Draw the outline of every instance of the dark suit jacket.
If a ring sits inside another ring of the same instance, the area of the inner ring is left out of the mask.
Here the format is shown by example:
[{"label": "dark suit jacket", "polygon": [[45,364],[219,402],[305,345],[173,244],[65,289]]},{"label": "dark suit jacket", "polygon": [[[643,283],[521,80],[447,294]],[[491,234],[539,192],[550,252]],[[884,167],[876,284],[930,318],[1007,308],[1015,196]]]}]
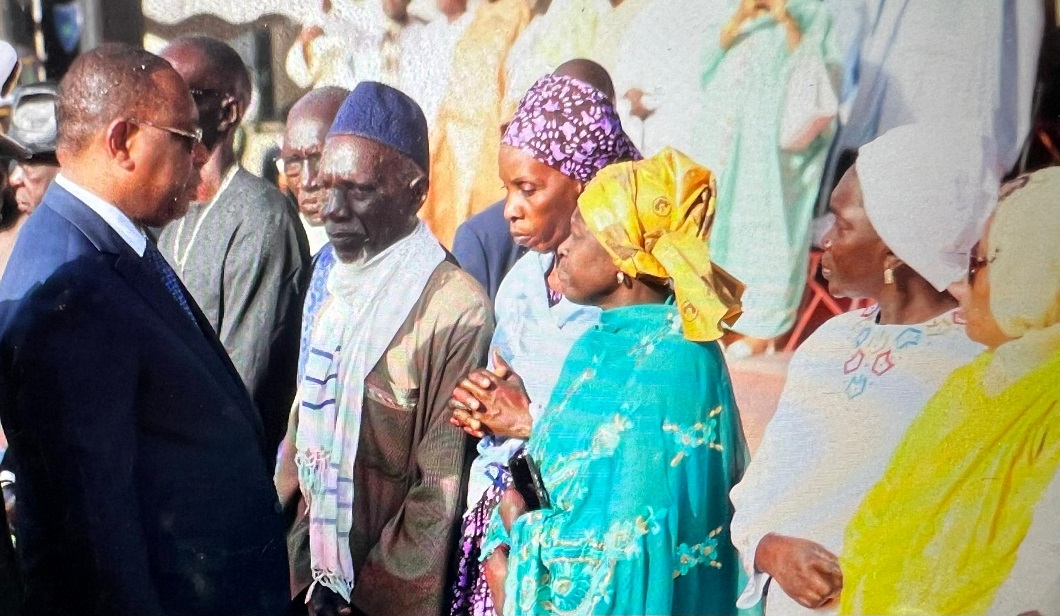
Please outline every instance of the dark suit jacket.
[{"label": "dark suit jacket", "polygon": [[25,582],[27,614],[188,615],[282,614],[286,603],[288,574],[283,529],[259,415],[218,340],[189,295],[198,323],[193,323],[167,291],[160,277],[99,215],[54,183],[23,229],[0,287],[0,418],[8,437],[17,477],[19,550]]},{"label": "dark suit jacket", "polygon": [[508,222],[503,215],[504,201],[500,201],[468,219],[457,229],[452,250],[461,267],[475,278],[487,292],[491,300],[495,300],[501,281],[515,263],[527,250],[515,244],[510,234]]}]

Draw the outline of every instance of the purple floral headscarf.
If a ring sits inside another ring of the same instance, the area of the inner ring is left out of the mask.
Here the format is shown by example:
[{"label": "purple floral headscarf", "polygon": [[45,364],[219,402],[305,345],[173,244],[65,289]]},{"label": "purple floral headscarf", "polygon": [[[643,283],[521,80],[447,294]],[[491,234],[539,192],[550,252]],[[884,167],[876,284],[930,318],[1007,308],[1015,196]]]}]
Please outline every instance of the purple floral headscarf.
[{"label": "purple floral headscarf", "polygon": [[586,183],[604,167],[617,162],[642,159],[641,155],[624,131],[612,102],[602,93],[588,84],[570,77],[550,75],[539,79],[523,97],[513,118],[504,133],[502,143],[518,149],[573,179]]}]

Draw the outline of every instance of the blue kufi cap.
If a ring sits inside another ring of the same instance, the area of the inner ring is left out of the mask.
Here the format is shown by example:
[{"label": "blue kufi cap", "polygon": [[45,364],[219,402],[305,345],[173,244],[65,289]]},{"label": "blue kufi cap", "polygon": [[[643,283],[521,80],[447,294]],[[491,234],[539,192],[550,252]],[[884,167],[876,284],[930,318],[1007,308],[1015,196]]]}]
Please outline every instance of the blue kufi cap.
[{"label": "blue kufi cap", "polygon": [[339,110],[327,136],[352,135],[367,138],[393,148],[411,159],[425,172],[429,172],[429,145],[426,119],[419,105],[411,98],[399,90],[381,83],[370,81],[363,81],[350,93]]}]

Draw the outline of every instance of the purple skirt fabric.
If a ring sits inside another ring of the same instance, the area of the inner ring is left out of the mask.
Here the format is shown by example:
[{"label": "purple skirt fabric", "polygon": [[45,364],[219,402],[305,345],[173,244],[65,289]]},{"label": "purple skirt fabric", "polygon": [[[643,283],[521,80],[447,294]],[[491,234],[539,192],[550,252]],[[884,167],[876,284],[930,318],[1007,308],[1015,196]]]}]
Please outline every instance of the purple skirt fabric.
[{"label": "purple skirt fabric", "polygon": [[511,475],[507,468],[494,464],[491,468],[497,472],[492,484],[488,487],[479,501],[465,516],[463,521],[457,575],[452,591],[453,600],[450,610],[450,616],[496,616],[492,597],[485,577],[483,564],[479,562],[482,543],[489,526],[493,511],[499,503],[504,492],[511,484]]}]

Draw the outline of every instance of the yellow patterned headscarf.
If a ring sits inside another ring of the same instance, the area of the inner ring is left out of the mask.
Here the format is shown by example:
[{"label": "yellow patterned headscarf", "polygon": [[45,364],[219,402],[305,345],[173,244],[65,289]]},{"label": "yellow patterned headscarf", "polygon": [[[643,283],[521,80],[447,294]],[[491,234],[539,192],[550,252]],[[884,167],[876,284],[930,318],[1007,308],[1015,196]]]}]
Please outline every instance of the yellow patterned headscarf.
[{"label": "yellow patterned headscarf", "polygon": [[609,253],[620,271],[631,277],[671,281],[686,338],[695,341],[714,341],[723,335],[722,323],[732,325],[741,313],[742,283],[711,262],[708,243],[715,208],[716,188],[713,174],[677,150],[667,148],[650,159],[607,166],[587,184],[578,201],[579,210],[588,227]]}]

